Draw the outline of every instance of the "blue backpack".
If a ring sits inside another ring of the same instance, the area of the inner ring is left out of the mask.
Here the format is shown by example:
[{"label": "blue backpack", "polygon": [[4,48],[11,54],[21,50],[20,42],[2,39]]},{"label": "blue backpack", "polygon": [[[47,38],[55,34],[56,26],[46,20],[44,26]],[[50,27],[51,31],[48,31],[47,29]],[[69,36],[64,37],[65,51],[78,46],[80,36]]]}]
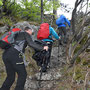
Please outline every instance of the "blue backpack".
[{"label": "blue backpack", "polygon": [[56,21],[56,25],[60,25],[63,24],[62,20],[64,19],[62,18],[58,18]]}]

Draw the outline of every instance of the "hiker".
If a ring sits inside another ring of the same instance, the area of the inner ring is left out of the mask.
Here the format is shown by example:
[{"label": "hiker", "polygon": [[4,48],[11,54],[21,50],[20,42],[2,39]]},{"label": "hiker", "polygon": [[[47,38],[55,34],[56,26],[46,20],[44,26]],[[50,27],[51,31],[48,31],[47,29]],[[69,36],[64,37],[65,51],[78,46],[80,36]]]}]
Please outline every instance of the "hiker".
[{"label": "hiker", "polygon": [[[52,47],[53,42],[52,35],[55,39],[59,40],[59,37],[55,30],[47,23],[43,23],[40,25],[40,29],[38,30],[37,39],[41,40],[47,43],[49,48],[48,50],[49,52],[49,57],[48,57],[46,65],[44,65],[43,70],[44,71],[46,71],[49,66],[50,68],[50,60]],[[47,33],[46,34],[46,32],[47,32]]]},{"label": "hiker", "polygon": [[1,88],[0,89],[1,90],[10,90],[10,89],[12,85],[15,80],[15,75],[17,72],[18,77],[16,85],[15,90],[24,90],[25,81],[26,81],[27,74],[23,60],[22,53],[23,52],[24,54],[25,50],[25,49],[27,45],[31,47],[41,51],[42,50],[46,50],[46,51],[48,50],[48,46],[41,46],[37,44],[34,42],[33,41],[31,37],[31,36],[33,32],[33,30],[29,27],[25,27],[25,31],[20,32],[15,38],[15,42],[14,45],[4,51],[2,58],[5,65],[6,69],[7,76],[6,79],[3,84]]},{"label": "hiker", "polygon": [[[64,42],[66,45],[67,41],[66,39],[68,39],[66,37],[67,33],[66,29],[66,25],[67,23],[70,28],[70,22],[64,15],[60,15],[60,16],[56,21],[56,25],[58,26],[59,34],[57,35],[61,36],[62,39],[64,33]],[[60,39],[60,41],[61,46],[62,44]]]}]

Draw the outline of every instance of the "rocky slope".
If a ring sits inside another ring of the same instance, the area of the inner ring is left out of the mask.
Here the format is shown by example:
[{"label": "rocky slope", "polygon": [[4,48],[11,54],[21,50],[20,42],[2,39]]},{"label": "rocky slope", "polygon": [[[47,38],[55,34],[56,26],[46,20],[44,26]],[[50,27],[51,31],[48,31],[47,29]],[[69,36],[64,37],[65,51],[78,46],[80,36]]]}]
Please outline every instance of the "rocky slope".
[{"label": "rocky slope", "polygon": [[[39,90],[37,89],[42,90],[55,90],[53,89],[57,87],[56,86],[60,81],[62,77],[62,72],[61,72],[63,64],[67,63],[66,62],[65,55],[66,57],[65,52],[65,47],[61,46],[59,48],[57,47],[53,47],[52,51],[51,60],[50,68],[46,71],[48,72],[42,73],[42,76],[40,80],[40,72],[35,73],[33,76],[29,76],[27,79],[25,87],[25,90]],[[59,59],[58,56],[58,48],[60,52],[59,55]]]},{"label": "rocky slope", "polygon": [[[89,62],[90,60],[90,48],[88,49],[79,56],[79,59],[78,57],[74,66],[70,68],[68,68],[68,65],[66,59],[66,45],[60,46],[58,49],[58,41],[55,41],[53,45],[51,58],[51,62],[50,66],[51,66],[47,71],[46,73],[43,73],[41,78],[40,80],[40,75],[39,68],[36,64],[36,63],[31,57],[33,53],[33,51],[32,49],[28,49],[27,47],[26,52],[27,53],[25,53],[27,61],[29,62],[28,66],[26,67],[28,75],[27,78],[25,86],[25,90],[89,90],[90,88],[90,68],[89,70],[90,66]],[[34,41],[36,38],[37,31],[39,27],[40,26],[30,25],[28,22],[24,21],[25,22],[21,22],[17,23],[11,27],[12,28],[13,26],[16,27],[23,29],[25,26],[29,26],[33,28],[35,32],[35,34],[33,36]],[[1,59],[3,50],[0,50],[0,88],[6,76],[5,69],[4,65]],[[2,27],[0,29],[1,32],[4,32],[8,30],[8,27],[6,26]],[[13,85],[11,90],[14,90],[15,84],[16,86],[16,80],[15,83]],[[58,55],[58,51],[59,49],[59,53]],[[16,79],[17,81],[17,78]]]}]

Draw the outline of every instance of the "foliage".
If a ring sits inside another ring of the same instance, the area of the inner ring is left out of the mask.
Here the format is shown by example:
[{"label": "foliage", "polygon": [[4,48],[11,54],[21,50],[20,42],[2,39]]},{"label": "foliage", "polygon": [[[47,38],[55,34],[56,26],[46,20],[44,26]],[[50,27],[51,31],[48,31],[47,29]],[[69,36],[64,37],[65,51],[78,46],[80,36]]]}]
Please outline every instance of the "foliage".
[{"label": "foliage", "polygon": [[59,1],[53,0],[50,1],[44,0],[43,4],[44,2],[44,12],[49,11],[53,11],[53,9],[56,10],[58,10],[56,9],[60,7],[60,4],[56,2],[61,2],[58,0]]},{"label": "foliage", "polygon": [[[40,1],[38,0],[34,0],[30,1],[26,0],[26,2],[21,1],[23,2],[21,2],[23,7],[25,8],[22,8],[21,15],[22,18],[26,18],[27,20],[31,19],[29,20],[36,20],[37,19],[38,21],[40,18]],[[36,18],[36,19],[35,19],[35,18]]]},{"label": "foliage", "polygon": [[[7,15],[16,16],[18,16],[19,17],[27,20],[40,21],[41,13],[41,0],[21,0],[18,2],[15,0],[6,0],[4,3],[4,4],[3,8],[7,10],[3,13],[2,11],[2,15],[3,14],[2,16]],[[43,0],[43,7],[44,11],[43,9],[44,13],[46,13],[44,12],[50,11],[50,12],[54,10],[52,9],[57,10],[58,6],[59,8],[59,3],[56,3],[60,1],[58,0],[57,1],[57,2],[54,0],[49,1],[45,0]],[[0,0],[0,5],[3,5],[2,0]]]},{"label": "foliage", "polygon": [[76,62],[76,64],[79,64],[81,62],[81,58],[79,57],[77,57]]},{"label": "foliage", "polygon": [[2,23],[7,24],[10,26],[12,26],[13,22],[9,19],[11,18],[5,17],[4,17],[1,19]]},{"label": "foliage", "polygon": [[2,0],[0,0],[0,6],[2,6],[3,5]]},{"label": "foliage", "polygon": [[17,3],[13,1],[14,2],[8,1],[7,0],[6,4],[8,11],[11,11],[11,15],[14,16],[19,16],[19,14],[21,10],[21,8],[20,4],[17,4]]},{"label": "foliage", "polygon": [[88,35],[86,35],[81,41],[80,43],[81,45],[85,44],[88,38]]},{"label": "foliage", "polygon": [[78,49],[79,51],[81,47],[80,43],[75,49],[74,53],[77,53]]},{"label": "foliage", "polygon": [[83,66],[88,65],[89,65],[89,60],[83,59],[82,61],[82,65],[85,65]]},{"label": "foliage", "polygon": [[[22,18],[26,18],[28,20],[35,20],[38,21],[36,20],[40,21],[41,12],[41,8],[39,7],[41,7],[41,3],[40,0],[30,0],[32,1],[25,0],[27,1],[22,0],[21,3],[23,7],[23,10],[21,12],[21,16]],[[48,11],[52,11],[54,9],[52,8],[57,9],[58,6],[59,8],[59,4],[56,4],[56,2],[54,2],[55,5],[54,6],[53,8],[53,2],[51,1],[44,0],[43,2],[43,6],[44,10],[43,9],[44,12]]]}]

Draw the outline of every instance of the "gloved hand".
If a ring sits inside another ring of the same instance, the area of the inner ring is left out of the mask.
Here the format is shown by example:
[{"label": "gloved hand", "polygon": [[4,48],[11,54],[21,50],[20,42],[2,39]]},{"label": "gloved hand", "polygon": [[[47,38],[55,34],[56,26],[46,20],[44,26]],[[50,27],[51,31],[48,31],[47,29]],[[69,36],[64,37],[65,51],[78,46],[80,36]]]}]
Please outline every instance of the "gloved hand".
[{"label": "gloved hand", "polygon": [[48,51],[48,46],[44,46],[44,48],[43,49],[47,51]]},{"label": "gloved hand", "polygon": [[59,40],[61,40],[61,36],[59,36]]}]

